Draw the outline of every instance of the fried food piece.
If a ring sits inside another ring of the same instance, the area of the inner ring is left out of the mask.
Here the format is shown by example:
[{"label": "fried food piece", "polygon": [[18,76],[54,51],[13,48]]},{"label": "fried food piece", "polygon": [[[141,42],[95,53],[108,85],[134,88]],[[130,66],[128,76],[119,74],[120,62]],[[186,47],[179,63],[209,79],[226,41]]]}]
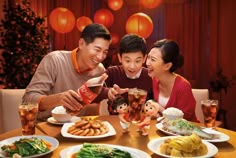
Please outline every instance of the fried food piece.
[{"label": "fried food piece", "polygon": [[76,122],[75,121],[75,126],[78,128],[82,127],[83,126],[84,126],[90,122],[86,120],[81,120]]},{"label": "fried food piece", "polygon": [[80,136],[86,136],[88,133],[90,129],[85,129],[85,131],[84,129],[82,133],[80,133]]},{"label": "fried food piece", "polygon": [[105,124],[99,120],[92,120],[87,119],[85,120],[83,119],[78,121],[68,129],[67,132],[73,135],[84,136],[95,136],[104,134],[108,132],[109,130],[109,129],[106,124]]},{"label": "fried food piece", "polygon": [[87,132],[87,136],[93,136],[95,132],[94,129],[90,128],[88,134]]},{"label": "fried food piece", "polygon": [[88,123],[83,126],[81,126],[81,129],[89,129],[91,126],[91,122],[89,121]]}]

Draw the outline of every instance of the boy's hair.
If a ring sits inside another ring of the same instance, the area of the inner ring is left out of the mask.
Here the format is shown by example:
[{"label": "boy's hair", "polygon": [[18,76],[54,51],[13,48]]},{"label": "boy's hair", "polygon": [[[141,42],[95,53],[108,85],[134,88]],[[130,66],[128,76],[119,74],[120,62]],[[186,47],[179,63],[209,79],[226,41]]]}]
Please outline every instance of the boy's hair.
[{"label": "boy's hair", "polygon": [[91,43],[93,42],[95,38],[104,38],[104,39],[109,41],[111,40],[111,36],[109,31],[108,30],[104,25],[95,23],[93,23],[88,25],[83,29],[83,30],[81,34],[81,38],[83,38],[87,44]]},{"label": "boy's hair", "polygon": [[121,57],[123,53],[137,52],[141,51],[144,56],[147,54],[146,47],[146,43],[145,39],[138,35],[134,34],[128,34],[124,36],[121,39],[119,47],[119,53]]}]

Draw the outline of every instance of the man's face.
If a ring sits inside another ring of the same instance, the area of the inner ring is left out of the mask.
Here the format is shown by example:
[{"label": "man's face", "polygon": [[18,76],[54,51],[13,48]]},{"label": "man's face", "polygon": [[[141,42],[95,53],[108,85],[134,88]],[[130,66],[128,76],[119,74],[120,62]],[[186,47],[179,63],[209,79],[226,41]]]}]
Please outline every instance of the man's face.
[{"label": "man's face", "polygon": [[93,69],[97,67],[99,63],[101,63],[106,57],[107,56],[110,43],[111,42],[102,38],[95,38],[95,39],[92,43],[86,44],[87,43],[83,40],[85,39],[80,39],[79,44],[79,48],[80,50],[78,62],[80,70],[80,71],[84,71],[89,69]]},{"label": "man's face", "polygon": [[143,56],[142,52],[141,51],[139,52],[134,52],[124,53],[120,56],[119,54],[118,56],[119,60],[122,65],[125,72],[129,77],[135,77],[142,67],[144,62],[145,62],[146,56]]}]

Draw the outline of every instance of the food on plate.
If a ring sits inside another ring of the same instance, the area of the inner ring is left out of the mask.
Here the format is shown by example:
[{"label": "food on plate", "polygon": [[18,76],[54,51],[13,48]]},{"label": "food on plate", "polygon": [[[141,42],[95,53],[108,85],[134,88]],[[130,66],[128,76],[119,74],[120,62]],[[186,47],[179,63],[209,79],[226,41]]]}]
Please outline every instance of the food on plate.
[{"label": "food on plate", "polygon": [[65,108],[63,107],[65,106],[58,106],[54,108],[51,112],[51,113],[53,117],[56,121],[60,122],[64,123],[62,122],[67,122],[71,120],[72,116],[71,114],[67,113]]},{"label": "food on plate", "polygon": [[11,157],[14,155],[20,155],[21,157],[25,157],[34,155],[44,153],[48,151],[49,151],[52,146],[50,143],[42,139],[35,137],[31,137],[33,138],[22,138],[16,141],[11,144],[7,144],[2,146],[1,148],[3,152],[2,154],[3,154],[7,157]]},{"label": "food on plate", "polygon": [[170,120],[163,122],[163,130],[179,135],[187,136],[193,134],[191,133],[196,133],[197,135],[203,139],[210,139],[208,140],[215,139],[216,139],[220,136],[216,134],[212,134],[204,132],[199,126],[192,123],[182,118],[180,119]]},{"label": "food on plate", "polygon": [[129,152],[120,150],[121,149],[111,147],[104,145],[94,144],[88,143],[84,143],[81,149],[77,152],[72,155],[71,158],[91,158],[89,157],[98,158],[112,158],[110,157],[119,158],[132,158],[131,154]]},{"label": "food on plate", "polygon": [[109,130],[109,129],[106,124],[99,120],[85,120],[83,119],[78,121],[73,125],[68,128],[67,132],[73,135],[82,136],[94,136],[106,134]]},{"label": "food on plate", "polygon": [[194,133],[189,136],[181,136],[174,138],[170,138],[164,141],[165,142],[160,145],[160,151],[162,154],[179,157],[187,157],[200,156],[205,155],[208,151],[207,147],[202,141],[200,137]]},{"label": "food on plate", "polygon": [[165,120],[173,120],[179,118],[183,118],[184,113],[180,110],[176,108],[172,107],[165,109],[162,113]]}]

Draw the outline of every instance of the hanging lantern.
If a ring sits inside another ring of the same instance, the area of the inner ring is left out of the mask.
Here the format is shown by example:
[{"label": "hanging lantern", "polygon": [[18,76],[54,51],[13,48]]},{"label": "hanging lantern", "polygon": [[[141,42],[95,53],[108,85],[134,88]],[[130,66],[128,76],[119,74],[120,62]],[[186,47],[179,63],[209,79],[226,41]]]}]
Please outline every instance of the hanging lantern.
[{"label": "hanging lantern", "polygon": [[112,25],[114,21],[114,17],[112,13],[107,9],[101,9],[97,11],[96,10],[94,17],[94,22],[97,23],[103,24],[104,26],[108,28]]},{"label": "hanging lantern", "polygon": [[153,23],[150,17],[147,15],[143,13],[137,13],[132,15],[128,18],[128,19],[126,23],[126,32],[128,33],[132,33],[137,34],[143,37],[144,38],[145,38],[149,37],[153,30]]},{"label": "hanging lantern", "polygon": [[116,33],[111,33],[112,41],[112,43],[110,44],[114,45],[118,43],[119,41],[119,35]]},{"label": "hanging lantern", "polygon": [[65,33],[69,32],[74,28],[75,24],[75,17],[73,13],[69,10],[66,8],[58,7],[51,12],[49,16],[49,21],[52,28],[56,31],[60,33]]},{"label": "hanging lantern", "polygon": [[158,6],[162,3],[162,0],[139,0],[139,3],[146,8],[153,9],[151,8],[156,8]]},{"label": "hanging lantern", "polygon": [[89,24],[93,23],[91,19],[89,17],[83,16],[81,17],[79,17],[76,22],[76,26],[79,31],[82,32],[83,29]]},{"label": "hanging lantern", "polygon": [[123,4],[123,0],[108,0],[108,4],[109,8],[115,11],[119,10],[122,6]]}]

